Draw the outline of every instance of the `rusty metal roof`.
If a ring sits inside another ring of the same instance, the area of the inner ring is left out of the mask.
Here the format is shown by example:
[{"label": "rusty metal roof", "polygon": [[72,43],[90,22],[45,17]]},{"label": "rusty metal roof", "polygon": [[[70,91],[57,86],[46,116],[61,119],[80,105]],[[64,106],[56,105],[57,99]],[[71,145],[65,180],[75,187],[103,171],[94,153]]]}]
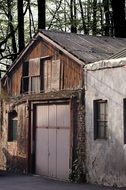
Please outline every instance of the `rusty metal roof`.
[{"label": "rusty metal roof", "polygon": [[87,64],[88,63],[90,63],[105,59],[107,59],[119,51],[120,51],[126,47],[126,38],[116,38],[101,36],[93,36],[78,34],[62,32],[58,31],[46,30],[40,30],[41,33],[45,35],[49,38],[55,42],[82,61]]}]

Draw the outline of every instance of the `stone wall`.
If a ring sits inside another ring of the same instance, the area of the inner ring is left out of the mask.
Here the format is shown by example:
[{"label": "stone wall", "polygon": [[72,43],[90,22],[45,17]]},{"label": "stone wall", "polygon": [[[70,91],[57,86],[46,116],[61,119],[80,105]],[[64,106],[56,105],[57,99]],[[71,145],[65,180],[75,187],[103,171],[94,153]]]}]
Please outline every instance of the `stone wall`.
[{"label": "stone wall", "polygon": [[28,133],[28,126],[26,114],[27,110],[26,111],[26,106],[25,104],[19,105],[15,105],[15,107],[13,103],[13,108],[17,113],[17,117],[18,121],[17,126],[17,140],[10,142],[8,140],[8,114],[11,110],[12,112],[12,102],[4,102],[3,107],[3,120],[2,125],[1,140],[0,151],[1,149],[0,164],[0,169],[9,170],[7,171],[26,173],[27,171],[27,151],[28,145],[27,141]]},{"label": "stone wall", "polygon": [[[4,102],[3,109],[3,115],[2,134],[1,132],[2,139],[2,143],[0,147],[1,154],[0,159],[0,165],[1,169],[5,169],[10,171],[15,172],[27,173],[28,167],[28,128],[30,120],[29,116],[30,116],[30,109],[29,105],[35,101],[36,102],[38,101],[39,103],[45,101],[51,100],[55,101],[60,100],[71,100],[71,110],[72,108],[71,116],[72,134],[71,135],[73,139],[73,151],[72,158],[70,158],[73,162],[73,168],[72,166],[73,171],[72,176],[73,174],[72,180],[77,181],[84,181],[85,179],[85,127],[84,112],[85,114],[84,105],[84,98],[83,94],[81,90],[68,90],[66,91],[52,92],[41,94],[36,95],[34,94],[28,95],[21,97],[16,97],[7,102]],[[17,133],[17,140],[13,142],[8,142],[8,113],[14,109],[17,113],[18,120]]]},{"label": "stone wall", "polygon": [[86,158],[86,147],[85,140],[86,142],[85,135],[85,113],[84,96],[83,91],[80,91],[77,97],[76,104],[74,105],[73,114],[73,123],[75,131],[74,140],[75,144],[74,145],[74,150],[75,154],[74,155],[73,166],[72,177],[73,181],[78,182],[85,182],[86,178],[86,164],[85,166]]}]

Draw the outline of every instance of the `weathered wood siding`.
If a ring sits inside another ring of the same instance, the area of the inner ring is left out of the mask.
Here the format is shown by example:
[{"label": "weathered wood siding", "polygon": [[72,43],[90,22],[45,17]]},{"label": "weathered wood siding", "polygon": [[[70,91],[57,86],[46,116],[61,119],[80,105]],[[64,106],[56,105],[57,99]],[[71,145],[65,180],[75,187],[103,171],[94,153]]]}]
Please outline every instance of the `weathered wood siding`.
[{"label": "weathered wood siding", "polygon": [[11,78],[11,82],[10,83],[11,87],[8,88],[11,89],[12,96],[16,96],[20,95],[21,84],[22,74],[22,64],[20,67],[16,68],[15,72],[12,74]]},{"label": "weathered wood siding", "polygon": [[50,45],[45,42],[41,41],[35,46],[33,46],[32,51],[28,54],[27,58],[27,62],[29,59],[33,59],[39,57],[43,57],[48,55],[49,56],[53,56],[56,52],[56,50]]},{"label": "weathered wood siding", "polygon": [[82,69],[80,65],[73,60],[69,58],[69,57],[45,42],[39,42],[36,46],[32,47],[32,50],[28,50],[27,54],[20,64],[17,66],[12,74],[11,83],[11,92],[12,96],[16,96],[20,95],[21,91],[22,70],[23,61],[24,62],[29,61],[29,76],[37,76],[41,75],[40,66],[40,58],[47,56],[51,57],[50,58],[46,60],[43,61],[44,67],[44,76],[42,80],[45,80],[41,83],[43,83],[45,92],[48,92],[52,90],[72,89],[76,89],[79,88],[81,84],[82,74]]},{"label": "weathered wood siding", "polygon": [[64,89],[68,89],[73,88],[71,89],[79,88],[81,81],[82,74],[81,76],[82,71],[81,66],[74,61],[67,57],[68,56],[62,55],[61,60],[61,65],[62,63],[61,69],[62,67],[61,72],[61,88]]},{"label": "weathered wood siding", "polygon": [[39,58],[37,59],[30,59],[29,62],[29,76],[35,76],[36,74],[36,76],[40,75],[40,59]]}]

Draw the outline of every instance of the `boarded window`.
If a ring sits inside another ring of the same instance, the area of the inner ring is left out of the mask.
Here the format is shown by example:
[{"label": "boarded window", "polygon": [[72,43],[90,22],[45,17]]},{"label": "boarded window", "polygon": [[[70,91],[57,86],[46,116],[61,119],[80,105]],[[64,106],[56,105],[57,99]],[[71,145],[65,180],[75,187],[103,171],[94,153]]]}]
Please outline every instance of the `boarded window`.
[{"label": "boarded window", "polygon": [[40,74],[40,58],[36,58],[34,59],[30,59],[29,62],[29,76],[39,76]]},{"label": "boarded window", "polygon": [[45,91],[54,90],[59,90],[60,78],[60,60],[46,60],[44,63],[44,89]]},{"label": "boarded window", "polygon": [[23,70],[22,87],[22,92],[25,93],[39,93],[44,91],[46,92],[52,90],[59,90],[60,86],[60,60],[51,60],[50,57],[45,57],[47,58],[42,58],[30,59],[29,62],[30,63],[26,62],[23,64]]},{"label": "boarded window", "polygon": [[123,102],[123,110],[124,124],[124,144],[126,144],[126,99],[124,99]]},{"label": "boarded window", "polygon": [[37,59],[30,59],[29,62],[25,62],[23,65],[23,71],[22,86],[22,92],[25,93],[33,92],[34,93],[40,92],[40,58],[35,58]]},{"label": "boarded window", "polygon": [[17,140],[17,113],[15,110],[11,112],[8,114],[8,141],[11,141],[9,142]]},{"label": "boarded window", "polygon": [[32,77],[31,78],[31,92],[35,92],[34,93],[40,92],[40,76],[34,76]]},{"label": "boarded window", "polygon": [[45,60],[44,63],[44,90],[46,91],[50,91],[51,87],[51,77],[52,79],[51,75],[52,65],[52,60]]},{"label": "boarded window", "polygon": [[54,60],[56,61],[52,61],[52,67],[53,65],[52,70],[52,80],[51,87],[52,89],[59,90],[60,78],[60,60]]},{"label": "boarded window", "polygon": [[107,100],[95,100],[94,103],[94,139],[106,139],[107,137]]}]

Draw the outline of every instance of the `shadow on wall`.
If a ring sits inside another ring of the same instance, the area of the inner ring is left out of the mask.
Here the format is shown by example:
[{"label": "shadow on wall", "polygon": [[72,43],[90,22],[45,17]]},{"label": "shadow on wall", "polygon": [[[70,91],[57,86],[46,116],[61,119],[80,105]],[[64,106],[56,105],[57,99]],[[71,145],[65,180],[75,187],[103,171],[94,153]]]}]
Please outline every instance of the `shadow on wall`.
[{"label": "shadow on wall", "polygon": [[6,170],[9,171],[13,173],[21,173],[25,174],[26,172],[26,168],[27,164],[25,163],[27,163],[26,158],[22,156],[18,156],[12,155],[9,153],[7,149],[3,148],[2,150],[5,157]]}]

